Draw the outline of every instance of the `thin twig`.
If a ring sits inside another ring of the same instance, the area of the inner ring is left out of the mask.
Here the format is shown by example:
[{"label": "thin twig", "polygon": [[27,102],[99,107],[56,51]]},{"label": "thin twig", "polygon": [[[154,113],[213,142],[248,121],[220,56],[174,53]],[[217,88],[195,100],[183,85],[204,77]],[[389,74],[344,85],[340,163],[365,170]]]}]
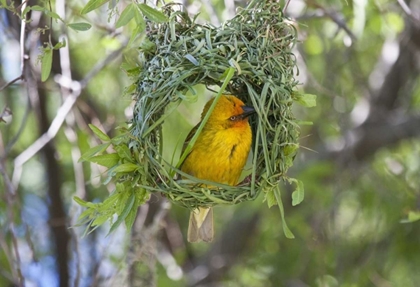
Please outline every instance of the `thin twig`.
[{"label": "thin twig", "polygon": [[315,18],[319,18],[327,16],[329,18],[340,28],[343,29],[352,40],[353,41],[357,40],[357,38],[348,26],[344,19],[344,17],[338,12],[333,10],[329,10],[321,5],[312,1],[309,1],[307,5],[318,9],[323,13],[317,13],[310,15],[304,15],[297,17],[298,21],[300,19],[310,18],[314,17]]},{"label": "thin twig", "polygon": [[122,47],[119,49],[111,53],[103,60],[97,63],[80,82],[75,81],[68,83],[69,81],[63,77],[58,81],[60,85],[71,90],[70,95],[65,100],[61,106],[57,111],[57,115],[52,122],[47,132],[45,133],[17,157],[14,161],[15,168],[13,173],[12,182],[15,187],[19,184],[23,165],[25,163],[30,159],[55,137],[62,125],[65,119],[75,103],[81,92],[86,86],[90,80],[108,64],[118,56],[125,47],[126,43],[122,43]]},{"label": "thin twig", "polygon": [[418,24],[420,24],[420,20],[418,16],[418,15],[413,14],[410,8],[405,2],[404,0],[397,0],[397,1],[401,7],[404,12],[409,16],[409,18],[416,22]]},{"label": "thin twig", "polygon": [[21,75],[16,78],[4,84],[0,89],[0,91],[4,90],[5,89],[16,82],[23,79],[23,75]]},{"label": "thin twig", "polygon": [[[77,134],[75,131],[75,119],[74,121],[75,114],[73,111],[69,111],[69,115],[65,118],[67,127],[64,130],[65,136],[72,146],[71,151],[76,186],[76,190],[75,194],[80,198],[84,198],[86,192],[85,190],[83,165],[77,161],[80,158],[81,154],[77,144],[78,140]],[[69,47],[70,43],[65,31],[65,27],[62,22],[60,26],[63,34],[60,38],[60,42],[68,43],[59,50],[60,54],[60,65],[63,77],[67,79],[70,84],[73,83]],[[75,273],[73,283],[73,287],[79,287],[82,275],[80,262],[81,262],[80,246],[75,229],[70,228],[71,240],[72,240],[75,257],[74,259],[75,263]],[[66,13],[66,6],[64,0],[56,0],[56,13],[63,19],[65,19]],[[80,207],[73,202],[70,211],[70,220],[74,221],[77,219],[80,212]],[[69,88],[60,85],[62,97],[64,101],[71,96],[72,92]],[[51,9],[51,1],[49,1],[50,7]],[[73,227],[76,222],[72,222]]]},{"label": "thin twig", "polygon": [[0,156],[0,161],[3,157],[7,157],[10,151],[14,145],[18,140],[23,131],[26,126],[27,120],[29,116],[31,108],[30,100],[28,96],[27,98],[27,103],[26,107],[25,112],[24,114],[18,130],[14,136],[9,142],[5,148],[4,154]]},{"label": "thin twig", "polygon": [[[171,205],[167,199],[162,198],[157,211],[153,216],[153,221],[147,226],[140,227],[140,230],[136,229],[132,231],[131,239],[132,243],[127,256],[129,275],[129,279],[128,286],[156,286],[156,273],[157,251],[157,236],[158,232],[162,227],[162,223]],[[137,272],[141,269],[141,273]]]},{"label": "thin twig", "polygon": [[[22,78],[24,74],[25,56],[25,38],[26,20],[26,16],[25,14],[21,21],[21,25],[20,42],[20,48],[21,68],[21,76]],[[21,6],[21,13],[25,10],[27,5],[27,1],[24,1]]]},{"label": "thin twig", "polygon": [[17,157],[14,161],[14,165],[15,167],[12,179],[14,186],[17,186],[19,183],[22,171],[22,166],[47,144],[49,142],[55,137],[64,121],[66,117],[72,108],[77,98],[80,94],[80,89],[78,89],[70,96],[65,100],[61,107],[57,110],[57,114],[50,126],[47,132],[45,133],[39,138],[30,146]]},{"label": "thin twig", "polygon": [[286,11],[291,1],[292,0],[287,0],[287,1],[283,9],[282,13],[285,14]]}]

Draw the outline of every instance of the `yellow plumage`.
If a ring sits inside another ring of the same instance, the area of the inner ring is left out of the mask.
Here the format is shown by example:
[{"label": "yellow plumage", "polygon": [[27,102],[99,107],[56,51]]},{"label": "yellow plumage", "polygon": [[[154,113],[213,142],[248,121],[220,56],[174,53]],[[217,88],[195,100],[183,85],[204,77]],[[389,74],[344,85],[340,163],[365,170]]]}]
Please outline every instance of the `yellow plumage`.
[{"label": "yellow plumage", "polygon": [[[181,170],[198,178],[230,185],[236,185],[246,162],[250,149],[252,141],[252,134],[250,126],[248,122],[248,116],[254,112],[253,108],[244,106],[244,103],[235,96],[223,95],[219,100],[193,147],[181,166]],[[188,234],[188,241],[195,242],[202,240],[208,242],[213,239],[213,212],[211,208],[200,208],[191,213],[190,218]],[[203,119],[213,101],[213,99],[206,104],[202,114]],[[186,144],[194,134],[199,124],[189,133]]]}]

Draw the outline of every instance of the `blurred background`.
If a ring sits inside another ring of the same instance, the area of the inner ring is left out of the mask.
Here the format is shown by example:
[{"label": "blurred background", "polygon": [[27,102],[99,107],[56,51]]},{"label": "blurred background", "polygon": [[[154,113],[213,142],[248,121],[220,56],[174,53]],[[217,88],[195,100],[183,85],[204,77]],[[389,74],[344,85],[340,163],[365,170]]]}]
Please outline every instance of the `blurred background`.
[{"label": "blurred background", "polygon": [[[296,239],[286,239],[283,233],[279,209],[275,206],[269,209],[262,198],[235,206],[215,208],[216,240],[210,244],[190,244],[185,241],[189,211],[169,204],[157,196],[141,207],[133,230],[127,230],[122,226],[107,236],[110,225],[106,224],[83,237],[84,227],[73,227],[83,209],[73,201],[73,195],[95,203],[104,200],[113,189],[113,184],[102,185],[104,169],[94,164],[77,162],[82,153],[100,143],[86,125],[94,124],[111,136],[117,135],[115,128],[131,118],[132,100],[124,92],[133,82],[123,68],[137,63],[138,50],[125,47],[135,27],[134,21],[115,29],[117,16],[131,1],[112,1],[85,15],[79,14],[86,1],[14,1],[2,0],[0,8],[0,286],[283,286],[294,287],[317,286],[419,286],[420,271],[420,2],[404,0],[351,0],[347,1],[305,0],[279,1],[287,16],[294,20],[299,39],[294,51],[299,66],[296,77],[305,93],[317,94],[317,106],[311,109],[296,107],[295,114],[298,119],[314,123],[301,128],[300,150],[289,175],[305,182],[305,200],[294,208],[291,204],[291,185],[282,186],[286,220]],[[217,26],[234,16],[237,8],[247,6],[243,0],[182,1],[188,13],[197,14],[199,23],[209,22]],[[193,106],[183,106],[164,127],[164,133],[174,141],[182,141],[188,131],[198,120],[204,102],[212,94],[199,87],[199,93],[209,93]],[[46,42],[54,44],[65,42],[65,47],[53,51],[51,73],[46,81],[41,81],[40,49]],[[67,22],[84,22],[93,25],[87,32],[68,29],[52,12]],[[20,17],[22,9],[34,7],[26,16],[26,24]]]}]

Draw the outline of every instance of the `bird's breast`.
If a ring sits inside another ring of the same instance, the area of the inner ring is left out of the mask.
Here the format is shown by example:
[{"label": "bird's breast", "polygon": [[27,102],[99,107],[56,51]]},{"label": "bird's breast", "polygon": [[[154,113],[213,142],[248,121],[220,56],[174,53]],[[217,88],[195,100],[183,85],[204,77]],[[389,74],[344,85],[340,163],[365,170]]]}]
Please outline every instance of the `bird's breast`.
[{"label": "bird's breast", "polygon": [[196,142],[191,152],[182,165],[182,170],[198,178],[231,185],[237,184],[243,168],[245,164],[250,150],[252,139],[251,131],[249,125],[241,129],[211,130],[203,130]]}]

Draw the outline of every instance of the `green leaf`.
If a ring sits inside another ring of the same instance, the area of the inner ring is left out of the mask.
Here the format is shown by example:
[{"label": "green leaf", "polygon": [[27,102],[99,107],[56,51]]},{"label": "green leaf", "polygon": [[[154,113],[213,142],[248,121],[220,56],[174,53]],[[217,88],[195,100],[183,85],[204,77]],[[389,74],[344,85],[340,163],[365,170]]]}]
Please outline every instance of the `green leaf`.
[{"label": "green leaf", "polygon": [[303,106],[308,107],[315,107],[316,105],[316,95],[310,94],[295,94],[294,97],[295,97],[295,101]]},{"label": "green leaf", "polygon": [[108,235],[114,231],[115,231],[118,226],[124,221],[130,212],[133,207],[135,200],[135,194],[133,193],[132,192],[129,198],[126,202],[122,203],[122,202],[119,204],[124,204],[125,207],[124,208],[120,215],[119,215],[117,220],[111,227],[109,233],[108,231]]},{"label": "green leaf", "polygon": [[412,222],[420,220],[420,211],[410,211],[408,215],[408,219],[411,223]]},{"label": "green leaf", "polygon": [[86,31],[90,29],[92,27],[91,24],[82,22],[78,22],[80,23],[73,23],[66,25],[70,28],[76,31]]},{"label": "green leaf", "polygon": [[109,147],[110,143],[105,143],[97,146],[95,146],[86,151],[81,157],[78,162],[89,161],[91,157],[93,157],[95,154],[100,153],[104,151]]},{"label": "green leaf", "polygon": [[81,11],[80,13],[83,15],[84,14],[86,14],[98,8],[106,3],[110,1],[111,0],[90,0],[86,5]]},{"label": "green leaf", "polygon": [[44,83],[47,80],[50,74],[52,65],[52,49],[48,48],[45,48],[42,56],[41,65],[41,79]]},{"label": "green leaf", "polygon": [[274,191],[275,190],[271,189],[265,193],[265,199],[267,202],[268,207],[270,208],[278,203],[277,202],[277,201],[275,197]]},{"label": "green leaf", "polygon": [[61,48],[66,46],[66,40],[65,42],[64,38],[62,42],[59,42],[55,45],[54,45],[53,49],[57,50]]},{"label": "green leaf", "polygon": [[186,54],[184,57],[192,63],[193,65],[198,66],[200,65],[196,58],[190,54]]},{"label": "green leaf", "polygon": [[135,164],[131,163],[125,163],[118,166],[113,170],[115,173],[119,173],[130,172],[134,171],[139,168],[139,166]]},{"label": "green leaf", "polygon": [[288,227],[285,220],[283,203],[282,202],[280,191],[280,189],[277,185],[277,187],[275,187],[274,192],[277,202],[278,205],[280,210],[282,222],[283,231],[286,237],[287,238],[291,239],[295,238],[293,234]]},{"label": "green leaf", "polygon": [[103,132],[97,127],[91,124],[89,124],[90,129],[91,129],[98,138],[104,141],[110,141],[110,138]]},{"label": "green leaf", "polygon": [[39,11],[44,12],[46,9],[44,7],[37,5],[33,5],[35,6],[30,6],[29,9],[33,11]]},{"label": "green leaf", "polygon": [[30,6],[26,6],[26,8],[22,11],[21,16],[23,18],[25,18],[25,15],[30,11],[32,7]]},{"label": "green leaf", "polygon": [[75,197],[74,195],[73,200],[81,206],[86,207],[94,207],[95,205],[93,203],[85,201],[80,198],[76,196]]},{"label": "green leaf", "polygon": [[409,211],[407,219],[403,219],[399,222],[404,223],[410,223],[420,220],[420,211]]},{"label": "green leaf", "polygon": [[137,9],[134,3],[130,3],[132,4],[127,5],[125,9],[124,9],[116,23],[115,28],[118,28],[123,26],[129,23],[135,15],[135,10],[137,10]]},{"label": "green leaf", "polygon": [[146,53],[151,53],[155,51],[156,49],[156,44],[152,42],[147,38],[146,38],[142,41],[141,42],[139,47],[141,51]]},{"label": "green leaf", "polygon": [[133,161],[132,158],[132,156],[130,150],[126,144],[120,144],[122,145],[115,146],[115,150],[116,150],[120,157],[120,158],[130,160],[128,161]]},{"label": "green leaf", "polygon": [[103,214],[101,215],[96,217],[94,221],[93,221],[91,225],[94,226],[99,226],[101,225],[108,220],[108,219],[113,216],[111,216],[108,214]]},{"label": "green leaf", "polygon": [[89,222],[94,215],[95,209],[93,208],[89,208],[82,212],[78,218],[76,226],[80,226]]},{"label": "green leaf", "polygon": [[298,180],[296,181],[297,185],[297,186],[295,190],[292,194],[292,205],[295,206],[301,203],[304,199],[304,185],[302,181]]},{"label": "green leaf", "polygon": [[110,168],[116,165],[120,159],[119,155],[116,153],[112,153],[110,154],[100,155],[92,157],[88,160],[91,162],[93,162],[106,167]]},{"label": "green leaf", "polygon": [[164,23],[169,21],[168,17],[161,12],[145,4],[141,3],[142,4],[138,4],[139,9],[142,11],[143,15],[147,17],[152,21],[158,23]]},{"label": "green leaf", "polygon": [[46,15],[54,19],[59,20],[63,22],[65,21],[56,13],[47,9],[44,10]]},{"label": "green leaf", "polygon": [[141,32],[145,29],[145,21],[142,14],[141,14],[138,6],[136,6],[134,10],[134,16],[136,23],[139,28],[139,26],[143,29],[140,29],[140,33]]},{"label": "green leaf", "polygon": [[288,144],[290,145],[286,145],[283,150],[284,150],[284,154],[287,156],[294,154],[295,154],[295,153],[299,146],[297,145],[299,144]]},{"label": "green leaf", "polygon": [[311,121],[295,120],[295,123],[301,126],[312,126],[313,124],[313,122]]},{"label": "green leaf", "polygon": [[[134,41],[141,37],[143,32],[144,32],[145,28],[145,24],[144,19],[142,23],[138,24],[137,20],[136,19],[137,26],[133,30],[131,34],[130,39],[127,45],[129,48],[134,42]],[[141,17],[140,15],[141,19],[143,19],[142,16]],[[137,13],[139,13],[138,11]]]},{"label": "green leaf", "polygon": [[127,230],[131,230],[136,218],[138,210],[138,209],[135,204],[131,209],[129,213],[125,219],[125,223]]}]

